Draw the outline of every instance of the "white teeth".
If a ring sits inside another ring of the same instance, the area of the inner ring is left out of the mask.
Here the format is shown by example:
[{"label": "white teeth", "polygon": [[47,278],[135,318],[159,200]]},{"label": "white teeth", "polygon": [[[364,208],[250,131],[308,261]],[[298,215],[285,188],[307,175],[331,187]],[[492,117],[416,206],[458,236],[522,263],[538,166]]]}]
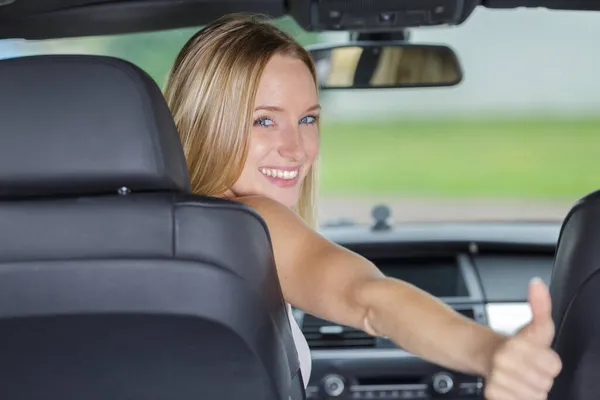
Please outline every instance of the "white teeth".
[{"label": "white teeth", "polygon": [[291,171],[287,170],[273,169],[261,168],[260,171],[263,174],[267,176],[280,178],[283,179],[290,180],[296,178],[298,175],[299,170],[293,170]]}]

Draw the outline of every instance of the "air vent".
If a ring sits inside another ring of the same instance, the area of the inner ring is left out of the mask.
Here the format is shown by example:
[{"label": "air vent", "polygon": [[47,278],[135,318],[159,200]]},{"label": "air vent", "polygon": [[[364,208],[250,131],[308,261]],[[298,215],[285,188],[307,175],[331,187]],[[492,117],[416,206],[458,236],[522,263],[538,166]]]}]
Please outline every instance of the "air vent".
[{"label": "air vent", "polygon": [[374,348],[376,343],[376,338],[354,328],[338,325],[305,313],[303,320],[302,330],[311,349],[332,349],[355,348]]}]

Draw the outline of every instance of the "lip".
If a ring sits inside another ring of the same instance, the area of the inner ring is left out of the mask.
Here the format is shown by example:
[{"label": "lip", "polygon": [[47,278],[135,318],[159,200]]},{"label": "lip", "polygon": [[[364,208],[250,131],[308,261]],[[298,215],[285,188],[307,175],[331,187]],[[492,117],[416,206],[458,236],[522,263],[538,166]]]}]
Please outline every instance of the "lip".
[{"label": "lip", "polygon": [[258,168],[260,172],[261,169],[277,169],[285,171],[289,171],[300,170],[301,168],[301,166],[261,166]]},{"label": "lip", "polygon": [[[296,186],[299,180],[301,171],[301,166],[291,166],[293,167],[287,166],[260,166],[259,169],[259,173],[266,179],[271,183],[281,188],[290,188]],[[286,179],[264,175],[261,171],[263,169],[275,169],[285,171],[299,171],[296,177],[292,179]]]}]

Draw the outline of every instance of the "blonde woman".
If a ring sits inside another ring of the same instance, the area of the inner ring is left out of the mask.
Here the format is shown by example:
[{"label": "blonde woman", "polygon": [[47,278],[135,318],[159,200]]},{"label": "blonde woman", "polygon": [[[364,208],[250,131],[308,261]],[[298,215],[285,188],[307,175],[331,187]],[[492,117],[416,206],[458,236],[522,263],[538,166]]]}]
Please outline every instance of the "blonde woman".
[{"label": "blonde woman", "polygon": [[[525,399],[544,399],[561,367],[560,359],[550,348],[554,327],[551,319],[549,292],[542,282],[533,282],[530,286],[530,303],[534,319],[514,336],[506,337],[463,317],[432,296],[403,281],[386,277],[368,260],[329,241],[315,231],[315,211],[316,162],[319,150],[319,102],[314,65],[309,54],[290,37],[267,21],[256,17],[233,15],[219,20],[201,30],[187,42],[176,59],[167,82],[165,93],[181,137],[189,168],[193,191],[197,194],[224,197],[252,206],[265,219],[271,235],[274,254],[284,296],[287,302],[311,314],[376,335],[386,336],[408,351],[445,367],[483,376],[487,379],[486,398],[494,400]],[[296,342],[306,383],[310,374],[310,353],[302,335],[295,325]]]}]

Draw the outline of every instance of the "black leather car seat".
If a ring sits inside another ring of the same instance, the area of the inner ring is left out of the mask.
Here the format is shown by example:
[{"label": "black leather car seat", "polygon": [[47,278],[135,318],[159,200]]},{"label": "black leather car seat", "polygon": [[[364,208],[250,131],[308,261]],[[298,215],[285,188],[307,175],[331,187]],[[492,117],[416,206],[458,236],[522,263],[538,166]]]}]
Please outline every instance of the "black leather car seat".
[{"label": "black leather car seat", "polygon": [[600,192],[595,192],[583,198],[575,204],[566,217],[561,228],[550,287],[556,332],[553,346],[561,358],[564,367],[556,379],[548,400],[597,400],[600,396],[600,313],[597,312],[600,308]]},{"label": "black leather car seat", "polygon": [[268,232],[261,218],[249,208],[226,200],[191,195],[184,157],[171,114],[158,87],[142,70],[127,62],[107,57],[63,55],[25,57],[0,61],[0,398],[15,400],[179,400],[303,399],[304,395],[298,360],[275,268]]}]

